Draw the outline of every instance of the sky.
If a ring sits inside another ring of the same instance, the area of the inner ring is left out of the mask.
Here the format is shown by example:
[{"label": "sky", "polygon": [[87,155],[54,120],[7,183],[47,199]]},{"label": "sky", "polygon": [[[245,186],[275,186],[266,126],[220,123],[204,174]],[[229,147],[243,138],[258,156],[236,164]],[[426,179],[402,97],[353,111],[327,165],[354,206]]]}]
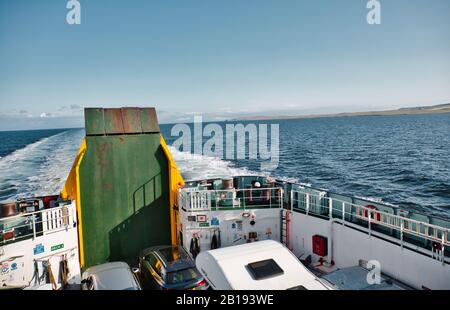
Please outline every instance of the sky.
[{"label": "sky", "polygon": [[366,20],[368,0],[158,0],[81,0],[81,25],[70,25],[66,22],[67,0],[0,0],[0,130],[70,127],[83,127],[83,107],[155,106],[161,123],[193,121],[193,113],[205,113],[211,120],[258,113],[271,114],[300,114],[362,111],[450,103],[450,0],[381,0],[381,25],[369,25]]}]

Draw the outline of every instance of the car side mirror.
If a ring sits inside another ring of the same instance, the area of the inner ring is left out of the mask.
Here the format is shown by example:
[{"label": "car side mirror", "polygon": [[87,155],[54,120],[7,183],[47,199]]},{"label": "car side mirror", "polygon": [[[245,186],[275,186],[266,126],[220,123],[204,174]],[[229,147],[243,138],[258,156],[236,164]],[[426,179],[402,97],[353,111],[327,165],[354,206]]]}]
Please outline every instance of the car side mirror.
[{"label": "car side mirror", "polygon": [[140,269],[136,267],[133,267],[131,270],[134,275],[135,273],[135,275],[140,273]]}]

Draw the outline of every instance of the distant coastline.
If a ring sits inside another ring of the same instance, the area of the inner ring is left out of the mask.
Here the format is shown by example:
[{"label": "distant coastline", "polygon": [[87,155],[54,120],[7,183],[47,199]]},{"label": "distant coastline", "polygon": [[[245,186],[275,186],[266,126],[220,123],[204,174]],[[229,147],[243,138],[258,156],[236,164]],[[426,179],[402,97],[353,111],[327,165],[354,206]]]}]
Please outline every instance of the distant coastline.
[{"label": "distant coastline", "polygon": [[321,118],[332,117],[341,117],[364,116],[380,116],[403,115],[409,115],[432,114],[437,114],[450,113],[450,103],[437,105],[405,108],[393,110],[374,111],[362,112],[350,112],[327,114],[317,114],[299,115],[289,116],[285,115],[277,116],[253,116],[239,117],[232,120],[233,121],[240,121],[263,120],[276,120],[299,119]]}]

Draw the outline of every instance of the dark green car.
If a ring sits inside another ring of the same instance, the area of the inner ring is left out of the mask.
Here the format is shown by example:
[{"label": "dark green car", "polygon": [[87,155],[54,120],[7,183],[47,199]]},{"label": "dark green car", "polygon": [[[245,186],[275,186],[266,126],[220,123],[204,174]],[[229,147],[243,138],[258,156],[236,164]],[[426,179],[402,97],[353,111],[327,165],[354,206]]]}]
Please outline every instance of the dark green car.
[{"label": "dark green car", "polygon": [[200,290],[207,289],[208,285],[201,274],[195,267],[195,263],[186,251],[180,246],[154,246],[146,249],[142,251],[139,257],[139,262],[140,276],[142,285],[144,289],[165,290],[191,290],[196,289]]}]

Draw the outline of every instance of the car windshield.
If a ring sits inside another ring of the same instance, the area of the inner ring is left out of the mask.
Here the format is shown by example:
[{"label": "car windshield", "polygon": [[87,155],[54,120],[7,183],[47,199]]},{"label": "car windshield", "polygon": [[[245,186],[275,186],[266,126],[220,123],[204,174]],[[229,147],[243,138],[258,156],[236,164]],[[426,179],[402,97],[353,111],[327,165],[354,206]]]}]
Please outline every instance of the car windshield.
[{"label": "car windshield", "polygon": [[112,268],[99,272],[95,275],[97,287],[100,290],[124,290],[124,289],[128,290],[136,286],[136,282],[133,277],[130,270],[126,268]]},{"label": "car windshield", "polygon": [[169,247],[158,250],[160,254],[167,263],[169,263],[181,260],[190,260],[190,259],[188,255],[181,247],[175,246],[173,247]]},{"label": "car windshield", "polygon": [[169,284],[176,284],[183,283],[191,281],[200,277],[200,276],[197,270],[193,268],[189,268],[185,269],[172,272],[168,272],[166,276],[166,282]]}]

